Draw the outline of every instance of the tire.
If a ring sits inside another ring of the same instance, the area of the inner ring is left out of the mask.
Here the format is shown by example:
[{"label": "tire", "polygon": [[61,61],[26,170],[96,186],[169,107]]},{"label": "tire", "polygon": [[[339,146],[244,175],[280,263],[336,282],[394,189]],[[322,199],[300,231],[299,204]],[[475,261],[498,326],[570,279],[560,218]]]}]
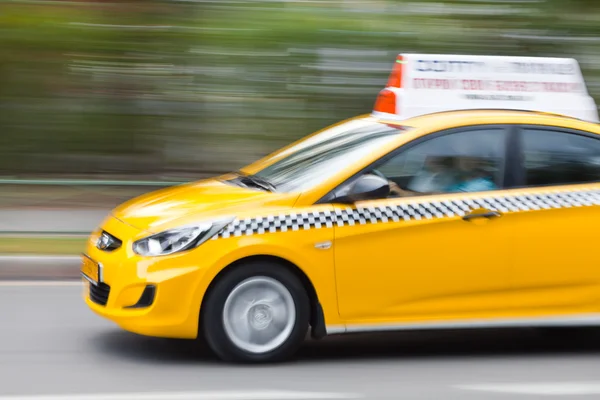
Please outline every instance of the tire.
[{"label": "tire", "polygon": [[296,352],[302,343],[308,330],[310,315],[310,304],[308,296],[300,280],[283,266],[275,262],[267,261],[252,261],[239,265],[218,279],[208,293],[201,311],[201,327],[203,335],[209,347],[220,359],[230,362],[256,363],[275,362],[286,360]]}]

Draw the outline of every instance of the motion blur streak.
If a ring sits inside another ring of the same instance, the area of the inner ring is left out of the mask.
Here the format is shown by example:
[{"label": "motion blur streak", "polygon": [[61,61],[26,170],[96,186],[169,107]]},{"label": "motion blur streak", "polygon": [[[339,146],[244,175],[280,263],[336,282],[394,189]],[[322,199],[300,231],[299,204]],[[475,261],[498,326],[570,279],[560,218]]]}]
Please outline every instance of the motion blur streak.
[{"label": "motion blur streak", "polygon": [[[0,279],[68,279],[74,258],[82,250],[88,234],[114,206],[132,197],[173,182],[187,181],[235,170],[292,141],[346,118],[371,112],[376,96],[388,80],[391,62],[401,53],[422,53],[573,57],[580,63],[591,95],[600,103],[600,0],[15,0],[0,4],[0,235]],[[156,339],[130,334],[90,313],[81,300],[82,283],[1,280],[0,289],[0,399],[68,400],[89,392],[88,400],[190,396],[197,399],[268,399],[349,398],[362,395],[369,399],[444,399],[485,398],[509,393],[511,399],[528,399],[537,394],[599,394],[600,344],[597,333],[551,338],[526,329],[449,332],[413,332],[327,338],[304,345],[293,363],[249,369],[220,365],[193,342]],[[37,184],[21,184],[25,178]]]},{"label": "motion blur streak", "polygon": [[[50,400],[46,396],[69,400],[80,394],[95,395],[97,400],[105,393],[121,395],[132,393],[157,395],[191,393],[203,394],[221,392],[223,396],[243,390],[248,395],[259,393],[291,392],[298,397],[307,393],[319,393],[323,396],[360,395],[367,400],[426,400],[439,399],[454,400],[496,398],[510,385],[546,382],[581,384],[597,382],[600,365],[600,346],[597,329],[570,341],[549,339],[529,330],[478,330],[342,336],[305,344],[294,362],[275,365],[243,367],[219,363],[209,352],[190,341],[164,340],[130,334],[89,312],[79,299],[81,287],[1,287],[0,292],[0,315],[2,322],[0,333],[0,396],[33,400]],[[511,393],[510,399],[527,400],[532,398],[531,394]],[[482,391],[470,389],[485,384],[489,390]],[[13,312],[15,303],[19,305],[19,313]]]},{"label": "motion blur streak", "polygon": [[0,175],[41,177],[46,176],[127,175],[182,178],[234,170],[285,144],[339,120],[370,111],[376,95],[388,78],[390,62],[401,52],[480,54],[577,57],[595,98],[600,95],[600,66],[598,59],[600,40],[600,3],[593,0],[500,1],[496,0],[463,1],[353,0],[306,1],[210,0],[44,1],[16,0],[3,3],[0,24],[3,33],[0,78]]},{"label": "motion blur streak", "polygon": [[74,399],[83,400],[314,400],[359,398],[360,396],[351,394],[335,393],[304,392],[282,391],[205,391],[207,392],[171,393],[133,393],[85,395],[87,394],[68,395],[28,396],[0,396],[0,400],[70,400]]},{"label": "motion blur streak", "polygon": [[600,394],[600,382],[548,382],[544,383],[530,383],[496,384],[462,385],[457,387],[464,389],[477,391],[503,393],[534,395],[574,396],[572,395],[587,395]]}]

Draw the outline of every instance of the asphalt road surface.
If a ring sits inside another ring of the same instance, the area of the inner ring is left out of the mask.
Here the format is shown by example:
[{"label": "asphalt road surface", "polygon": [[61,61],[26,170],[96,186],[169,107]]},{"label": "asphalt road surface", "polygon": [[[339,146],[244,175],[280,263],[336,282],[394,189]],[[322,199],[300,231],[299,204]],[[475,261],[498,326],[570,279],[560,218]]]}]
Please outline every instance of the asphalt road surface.
[{"label": "asphalt road surface", "polygon": [[125,332],[90,312],[81,300],[82,286],[78,283],[42,282],[0,282],[0,399],[65,400],[80,398],[93,399],[237,400],[316,399],[487,399],[600,398],[600,330],[588,330],[579,335],[563,337],[543,336],[537,331],[523,329],[509,330],[409,332],[332,337],[306,344],[292,361],[278,365],[238,366],[221,363],[195,342],[149,338]]},{"label": "asphalt road surface", "polygon": [[34,233],[38,234],[59,233],[88,233],[92,231],[110,214],[110,210],[49,210],[27,209],[5,210],[0,210],[0,233]]}]

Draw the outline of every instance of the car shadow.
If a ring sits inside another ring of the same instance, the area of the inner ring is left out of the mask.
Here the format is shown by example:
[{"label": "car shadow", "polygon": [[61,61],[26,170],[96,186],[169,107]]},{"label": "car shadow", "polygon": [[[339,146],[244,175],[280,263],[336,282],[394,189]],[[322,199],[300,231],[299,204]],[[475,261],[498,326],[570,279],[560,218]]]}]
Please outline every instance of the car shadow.
[{"label": "car shadow", "polygon": [[[349,362],[363,360],[400,361],[411,361],[425,359],[441,359],[523,357],[548,357],[566,355],[596,356],[600,354],[600,329],[564,330],[541,331],[533,329],[508,329],[447,330],[398,332],[342,335],[329,337],[316,341],[306,341],[290,362],[294,363],[329,362]],[[188,363],[201,363],[220,364],[219,360],[201,341],[165,339],[142,336],[119,330],[110,330],[99,334],[91,341],[97,350],[108,356],[128,359],[137,362],[147,362],[183,364]]]},{"label": "car shadow", "polygon": [[128,359],[135,361],[146,362],[174,363],[178,364],[187,363],[210,362],[218,362],[218,360],[206,346],[199,341],[193,340],[157,338],[139,335],[115,328],[98,333],[98,334],[90,340],[97,351],[105,355]]},{"label": "car shadow", "polygon": [[572,330],[553,330],[549,331],[523,328],[517,329],[500,329],[444,330],[399,332],[345,335],[307,344],[297,356],[302,360],[317,360],[326,361],[359,359],[406,360],[431,359],[489,358],[511,357],[552,356],[571,354],[587,355],[600,353],[600,329]]}]

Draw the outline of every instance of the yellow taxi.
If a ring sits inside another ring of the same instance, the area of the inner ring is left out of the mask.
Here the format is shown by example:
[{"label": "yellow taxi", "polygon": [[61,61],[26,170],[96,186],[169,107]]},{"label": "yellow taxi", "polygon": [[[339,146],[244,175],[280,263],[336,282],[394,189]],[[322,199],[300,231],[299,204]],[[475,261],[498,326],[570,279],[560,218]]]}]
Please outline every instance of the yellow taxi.
[{"label": "yellow taxi", "polygon": [[91,310],[129,331],[150,336],[204,340],[222,360],[260,363],[290,358],[309,334],[314,338],[343,333],[412,329],[512,326],[579,326],[600,324],[600,263],[594,253],[600,211],[600,128],[596,109],[586,90],[577,62],[572,59],[400,54],[386,88],[380,94],[372,114],[356,117],[315,133],[233,173],[149,193],[117,207],[91,235],[82,262],[85,301]]}]

